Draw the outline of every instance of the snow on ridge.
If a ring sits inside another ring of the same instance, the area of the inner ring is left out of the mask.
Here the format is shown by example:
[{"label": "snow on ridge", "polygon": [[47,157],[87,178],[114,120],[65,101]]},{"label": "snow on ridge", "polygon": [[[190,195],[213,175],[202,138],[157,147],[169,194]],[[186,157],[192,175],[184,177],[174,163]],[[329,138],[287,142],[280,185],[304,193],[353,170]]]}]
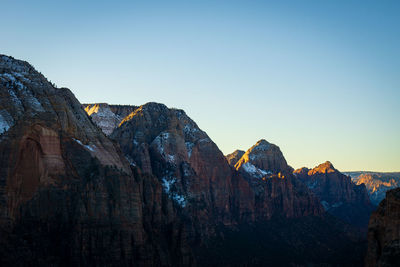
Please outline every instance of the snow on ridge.
[{"label": "snow on ridge", "polygon": [[272,174],[272,172],[263,170],[263,169],[258,168],[249,162],[244,163],[242,166],[244,170],[245,171],[252,176],[256,178],[261,178],[268,175]]},{"label": "snow on ridge", "polygon": [[14,59],[10,57],[3,55],[0,58],[0,68],[5,68],[20,72],[28,72],[29,70],[29,65],[26,63],[22,61]]},{"label": "snow on ridge", "polygon": [[163,132],[156,137],[153,142],[156,144],[158,152],[160,153],[165,160],[171,163],[175,163],[176,157],[175,159],[175,155],[172,155],[165,152],[164,147],[165,143],[169,141],[168,140],[170,137],[170,133],[166,132]]},{"label": "snow on ridge", "polygon": [[186,198],[182,195],[179,194],[175,192],[172,192],[173,186],[176,183],[177,179],[175,178],[167,177],[163,177],[162,180],[162,186],[164,190],[168,195],[171,199],[173,199],[176,203],[182,207],[182,208],[186,206]]},{"label": "snow on ridge", "polygon": [[20,108],[22,107],[22,103],[13,90],[14,88],[18,90],[25,98],[25,100],[28,104],[28,106],[31,106],[35,111],[39,112],[43,112],[45,111],[41,103],[40,102],[25,85],[18,80],[15,76],[22,78],[29,81],[29,80],[25,78],[22,74],[19,74],[14,72],[13,75],[9,73],[6,73],[0,74],[0,79],[7,82],[11,82],[11,86],[7,85],[8,91],[14,103],[18,105],[19,109]]},{"label": "snow on ridge", "polygon": [[0,134],[2,134],[6,132],[14,125],[14,121],[10,114],[5,110],[0,110]]},{"label": "snow on ridge", "polygon": [[194,145],[192,142],[185,142],[186,147],[188,155],[189,159],[190,158],[192,153],[192,149]]}]

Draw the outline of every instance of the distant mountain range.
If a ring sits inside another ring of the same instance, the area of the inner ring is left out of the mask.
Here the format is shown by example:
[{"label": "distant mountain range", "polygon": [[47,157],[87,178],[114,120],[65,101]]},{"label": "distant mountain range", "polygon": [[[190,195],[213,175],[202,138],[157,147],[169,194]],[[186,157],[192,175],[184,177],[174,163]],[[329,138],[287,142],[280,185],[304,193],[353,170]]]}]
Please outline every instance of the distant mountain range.
[{"label": "distant mountain range", "polygon": [[395,188],[400,187],[400,172],[377,172],[359,171],[357,172],[346,172],[343,174],[349,175],[354,183],[358,185],[365,184],[372,203],[377,206],[385,197],[387,191]]},{"label": "distant mountain range", "polygon": [[[67,266],[241,266],[363,266],[367,244],[366,235],[368,219],[373,209],[365,184],[356,185],[328,161],[312,169],[304,168],[296,170],[289,166],[278,146],[261,139],[246,151],[236,151],[226,157],[211,139],[184,111],[153,102],[139,106],[99,104],[81,104],[69,89],[57,88],[26,62],[0,54],[0,265]],[[378,257],[369,257],[369,262],[374,262]]]}]

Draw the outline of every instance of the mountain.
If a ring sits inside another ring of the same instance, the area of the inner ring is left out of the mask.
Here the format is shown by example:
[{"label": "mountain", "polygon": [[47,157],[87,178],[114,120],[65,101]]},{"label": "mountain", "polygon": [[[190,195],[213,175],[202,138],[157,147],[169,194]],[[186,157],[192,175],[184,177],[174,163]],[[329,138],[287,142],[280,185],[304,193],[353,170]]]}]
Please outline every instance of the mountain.
[{"label": "mountain", "polygon": [[328,161],[312,169],[305,168],[305,167],[295,170],[294,173],[308,188],[318,196],[326,211],[335,216],[351,224],[358,226],[362,228],[366,228],[368,223],[369,217],[373,209],[366,190],[365,185],[357,185],[352,182],[350,177],[343,174],[334,167],[331,162]]},{"label": "mountain", "polygon": [[106,103],[101,103],[97,104],[82,104],[85,110],[92,120],[106,135],[110,135],[116,127],[118,127],[124,118],[137,108],[136,106],[120,105],[109,105]]},{"label": "mountain", "polygon": [[368,250],[366,258],[366,266],[399,266],[400,258],[400,188],[398,188],[387,191],[385,199],[379,204],[378,208],[371,216],[368,229]]},{"label": "mountain", "polygon": [[400,187],[400,173],[396,172],[389,173],[369,172],[348,172],[346,174],[351,176],[354,183],[358,185],[363,184],[366,186],[370,199],[373,204],[377,206],[385,197],[385,195],[388,190]]},{"label": "mountain", "polygon": [[308,215],[316,215],[323,214],[323,209],[317,198],[301,183],[292,174],[292,168],[288,166],[286,161],[279,147],[262,139],[246,151],[243,155],[237,162],[234,167],[237,171],[243,175],[249,183],[256,195],[256,200],[255,204],[257,209],[264,210],[268,210],[267,214],[257,213],[263,216],[269,217],[274,216],[277,207],[284,210],[287,217],[296,217]]},{"label": "mountain", "polygon": [[101,132],[91,121],[76,98],[68,89],[55,87],[30,65],[26,62],[0,55],[0,121],[2,128],[0,139],[0,228],[1,233],[0,260],[2,265],[106,265],[110,263],[126,265],[134,261],[140,264],[155,262],[150,256],[155,253],[143,227],[142,200],[139,186],[129,164],[118,147]]},{"label": "mountain", "polygon": [[121,106],[105,104],[80,104],[69,89],[56,87],[26,62],[0,55],[0,264],[5,266],[16,265],[52,266],[56,265],[121,266],[174,266],[254,264],[280,266],[315,264],[359,265],[363,255],[364,243],[357,230],[325,213],[319,201],[301,181],[293,175],[278,147],[262,139],[243,155],[232,167],[217,146],[182,110],[169,108],[162,104],[150,103],[139,106]]},{"label": "mountain", "polygon": [[230,166],[231,165],[233,167],[245,153],[245,151],[239,150],[235,150],[235,151],[230,154],[229,154],[225,156]]},{"label": "mountain", "polygon": [[[206,134],[181,110],[167,108],[164,104],[148,103],[138,107],[122,120],[109,137],[118,142],[129,162],[143,174],[157,178],[146,184],[148,188],[143,190],[149,194],[144,206],[147,210],[144,215],[151,214],[149,221],[161,217],[160,213],[171,219],[177,213],[184,223],[171,232],[185,233],[190,247],[194,248],[195,260],[205,265],[212,263],[218,265],[230,264],[232,256],[227,248],[232,246],[242,251],[242,243],[237,238],[245,233],[252,241],[245,249],[249,252],[235,258],[236,263],[246,264],[250,255],[254,260],[275,265],[288,265],[305,260],[317,262],[325,261],[346,261],[349,254],[356,255],[351,263],[358,265],[363,254],[364,241],[360,239],[357,230],[351,229],[325,214],[318,200],[292,173],[292,168],[288,166],[278,147],[262,140],[242,155],[240,166],[236,169],[224,157],[222,153]],[[262,238],[270,238],[276,224],[290,223],[291,227],[280,227],[280,236],[272,234],[275,239],[279,238],[281,247],[279,253],[269,247],[270,252],[260,251],[257,245]],[[328,236],[336,235],[339,240],[336,244],[342,245],[334,249],[333,243],[327,244]],[[268,173],[266,177],[245,170],[250,164],[260,172]],[[163,197],[159,199],[155,198],[157,194],[154,190],[155,184],[161,184]],[[310,238],[310,223],[321,230],[318,235]],[[301,247],[303,252],[295,256],[294,249],[287,245],[292,242],[297,243],[297,252]],[[165,198],[173,201],[173,205],[162,209]],[[317,253],[311,245],[316,243],[324,244]],[[282,261],[281,253],[294,255]],[[294,238],[292,228],[297,228],[300,232]],[[226,234],[237,241],[227,243]],[[211,258],[212,251],[221,251]],[[166,220],[157,219],[156,225]],[[238,151],[232,154],[243,154]]]}]

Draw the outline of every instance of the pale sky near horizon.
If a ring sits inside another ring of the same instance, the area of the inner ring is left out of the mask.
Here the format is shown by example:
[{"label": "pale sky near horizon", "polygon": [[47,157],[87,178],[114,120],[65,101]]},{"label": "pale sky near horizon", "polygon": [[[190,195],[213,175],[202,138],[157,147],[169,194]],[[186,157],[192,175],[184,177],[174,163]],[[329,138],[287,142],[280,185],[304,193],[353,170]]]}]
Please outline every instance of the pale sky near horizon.
[{"label": "pale sky near horizon", "polygon": [[146,1],[20,1],[0,0],[2,32],[0,36],[0,53],[30,62],[35,68],[60,87],[68,87],[82,103],[101,102],[138,105],[153,101],[183,109],[207,133],[226,155],[236,149],[246,150],[262,138],[279,146],[290,165],[296,168],[304,166],[313,167],[329,159],[338,170],[400,171],[400,1]]}]

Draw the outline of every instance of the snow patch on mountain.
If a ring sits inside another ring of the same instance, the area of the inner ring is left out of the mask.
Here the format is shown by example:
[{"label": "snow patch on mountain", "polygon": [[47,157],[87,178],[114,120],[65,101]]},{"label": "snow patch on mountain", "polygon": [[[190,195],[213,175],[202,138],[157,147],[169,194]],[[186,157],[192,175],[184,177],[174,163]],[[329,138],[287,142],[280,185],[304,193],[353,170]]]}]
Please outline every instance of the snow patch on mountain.
[{"label": "snow patch on mountain", "polygon": [[263,170],[263,169],[258,168],[249,162],[246,162],[246,163],[242,165],[242,167],[247,173],[256,178],[261,178],[266,176],[272,174],[272,172]]},{"label": "snow patch on mountain", "polygon": [[171,163],[175,163],[176,158],[175,155],[172,155],[165,152],[164,146],[168,143],[169,143],[170,133],[166,132],[163,132],[154,139],[154,141],[153,141],[156,146],[158,151],[166,161]]},{"label": "snow patch on mountain", "polygon": [[79,144],[84,147],[88,150],[92,152],[94,152],[96,148],[96,146],[94,145],[84,145],[80,140],[73,138],[73,140],[77,142]]},{"label": "snow patch on mountain", "polygon": [[5,110],[0,110],[0,134],[2,134],[6,132],[14,125],[14,121],[10,114]]}]

